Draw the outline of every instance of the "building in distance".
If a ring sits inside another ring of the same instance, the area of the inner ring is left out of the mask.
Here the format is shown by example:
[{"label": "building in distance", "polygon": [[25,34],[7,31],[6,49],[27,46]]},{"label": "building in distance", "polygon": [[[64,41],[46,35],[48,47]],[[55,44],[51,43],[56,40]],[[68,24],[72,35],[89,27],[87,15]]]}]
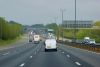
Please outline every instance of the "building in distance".
[{"label": "building in distance", "polygon": [[65,20],[64,22],[63,20],[63,25],[62,23],[63,27],[68,28],[73,28],[71,29],[76,28],[92,28],[93,26],[93,21],[89,21],[81,20],[77,20],[75,23],[75,20]]}]

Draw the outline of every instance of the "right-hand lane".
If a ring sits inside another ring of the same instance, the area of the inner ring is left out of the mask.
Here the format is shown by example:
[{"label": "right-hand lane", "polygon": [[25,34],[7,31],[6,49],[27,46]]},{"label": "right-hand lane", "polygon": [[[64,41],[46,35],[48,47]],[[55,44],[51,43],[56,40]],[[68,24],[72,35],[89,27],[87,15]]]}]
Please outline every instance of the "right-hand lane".
[{"label": "right-hand lane", "polygon": [[86,62],[95,67],[100,67],[100,53],[98,53],[90,51],[83,49],[73,47],[65,45],[59,44],[59,47],[65,51],[66,51],[71,54],[80,59]]}]

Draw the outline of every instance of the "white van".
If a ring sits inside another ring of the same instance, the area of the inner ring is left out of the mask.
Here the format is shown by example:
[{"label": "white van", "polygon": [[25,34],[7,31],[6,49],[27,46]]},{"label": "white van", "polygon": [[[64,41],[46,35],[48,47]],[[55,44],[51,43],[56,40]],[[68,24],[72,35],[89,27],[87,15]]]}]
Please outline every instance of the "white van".
[{"label": "white van", "polygon": [[53,50],[57,51],[57,44],[56,39],[49,39],[45,40],[45,51],[49,50]]},{"label": "white van", "polygon": [[40,41],[40,35],[34,35],[34,43],[39,43]]}]

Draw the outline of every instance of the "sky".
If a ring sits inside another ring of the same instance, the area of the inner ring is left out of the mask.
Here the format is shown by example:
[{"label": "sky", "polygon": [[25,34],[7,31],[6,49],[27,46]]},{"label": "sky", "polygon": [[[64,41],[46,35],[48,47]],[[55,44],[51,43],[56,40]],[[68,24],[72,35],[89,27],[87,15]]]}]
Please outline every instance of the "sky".
[{"label": "sky", "polygon": [[[64,20],[74,20],[75,12],[74,13],[75,9],[75,0],[4,0],[0,0],[0,17],[5,17],[6,20],[11,21],[11,20],[14,21],[18,22],[25,25],[40,24],[46,24],[55,22],[57,23],[61,23],[61,10],[64,10]],[[100,20],[100,0],[76,0],[77,1],[76,4],[77,2],[76,8],[76,12],[77,20],[91,20],[95,21]]]}]

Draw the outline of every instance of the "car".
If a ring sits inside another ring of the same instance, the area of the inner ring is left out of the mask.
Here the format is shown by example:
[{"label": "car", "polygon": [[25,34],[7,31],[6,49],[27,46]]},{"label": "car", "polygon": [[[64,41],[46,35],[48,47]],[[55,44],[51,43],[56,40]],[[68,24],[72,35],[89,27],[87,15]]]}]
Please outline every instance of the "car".
[{"label": "car", "polygon": [[30,42],[32,42],[31,38],[29,41]]},{"label": "car", "polygon": [[82,41],[82,44],[87,44],[89,40],[90,39],[86,39]]},{"label": "car", "polygon": [[29,36],[29,42],[33,42],[33,37],[31,36]]},{"label": "car", "polygon": [[45,52],[51,50],[57,51],[57,44],[56,39],[50,38],[48,39],[46,39],[45,42]]},{"label": "car", "polygon": [[96,43],[94,39],[86,39],[88,40],[84,40],[83,43],[84,44],[93,45],[97,44]]},{"label": "car", "polygon": [[90,41],[89,39],[87,44],[93,45],[97,44],[96,43],[94,39],[90,39]]}]

